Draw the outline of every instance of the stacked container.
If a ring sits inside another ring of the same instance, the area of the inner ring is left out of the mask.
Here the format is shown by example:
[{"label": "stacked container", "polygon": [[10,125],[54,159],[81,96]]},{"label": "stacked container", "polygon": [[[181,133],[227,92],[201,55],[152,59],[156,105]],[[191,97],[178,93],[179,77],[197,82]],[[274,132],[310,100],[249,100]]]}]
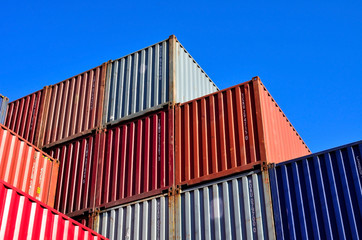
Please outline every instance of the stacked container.
[{"label": "stacked container", "polygon": [[284,161],[310,154],[310,151],[258,77],[230,88],[220,91],[174,36],[170,38],[119,59],[107,62],[95,68],[10,103],[5,123],[18,134],[40,147],[51,156],[60,161],[58,182],[54,205],[56,209],[112,239],[264,239],[308,237],[325,238],[337,237],[358,239],[361,233],[357,226],[361,224],[361,175],[356,169],[360,168],[361,143],[317,155],[313,155],[288,162]]},{"label": "stacked container", "polygon": [[58,182],[54,205],[57,210],[74,217],[87,224],[92,224],[92,218],[83,216],[93,215],[97,208],[107,208],[166,193],[175,185],[174,174],[174,106],[176,102],[183,102],[219,90],[173,35],[166,40],[116,60],[107,62],[95,68],[43,89],[10,103],[5,124],[19,135],[42,149],[60,161]]},{"label": "stacked container", "polygon": [[96,233],[90,229],[84,226],[64,215],[58,212],[27,194],[15,188],[9,184],[1,180],[0,181],[0,239],[82,239],[106,239],[106,238]]},{"label": "stacked container", "polygon": [[362,141],[354,143],[304,157],[274,165],[269,170],[274,212],[276,234],[278,239],[295,239],[299,238],[306,239],[360,239],[362,235],[362,190],[361,186],[362,174],[361,160],[362,158]]},{"label": "stacked container", "polygon": [[59,161],[51,157],[22,138],[12,131],[0,124],[0,178],[15,187],[52,207],[53,207],[56,189],[59,165]]}]

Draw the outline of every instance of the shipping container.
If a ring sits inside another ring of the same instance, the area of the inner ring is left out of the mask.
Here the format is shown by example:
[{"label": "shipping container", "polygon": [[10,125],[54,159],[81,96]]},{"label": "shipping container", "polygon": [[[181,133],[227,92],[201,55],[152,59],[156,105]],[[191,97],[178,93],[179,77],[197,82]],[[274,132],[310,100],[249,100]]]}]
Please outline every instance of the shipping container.
[{"label": "shipping container", "polygon": [[132,240],[137,239],[141,240],[174,239],[171,225],[169,222],[171,217],[169,197],[165,194],[159,196],[131,203],[100,211],[96,216],[94,223],[94,230],[112,240],[118,240],[127,239]]},{"label": "shipping container", "polygon": [[5,126],[9,128],[28,141],[36,146],[39,146],[39,132],[43,108],[45,101],[45,97],[47,86],[43,89],[38,91],[14,101],[9,103],[5,121]]},{"label": "shipping container", "polygon": [[186,189],[181,191],[180,195],[175,195],[176,222],[176,239],[275,239],[275,233],[272,208],[268,172],[257,170],[235,176],[227,177],[220,180]]},{"label": "shipping container", "polygon": [[0,181],[0,239],[106,239],[106,238],[51,208],[32,197],[8,184],[1,180]]},{"label": "shipping container", "polygon": [[132,117],[141,114],[148,109],[157,107],[168,102],[184,102],[200,96],[214,92],[218,90],[216,86],[208,76],[179,42],[173,34],[170,38],[151,46],[138,51],[116,60],[109,62],[107,72],[106,91],[105,96],[103,122],[105,124],[112,122],[116,122],[127,116]]},{"label": "shipping container", "polygon": [[162,109],[148,114],[144,116],[126,122],[122,122],[110,127],[101,133],[101,141],[102,141],[99,159],[101,160],[98,171],[97,180],[97,188],[98,192],[96,202],[97,207],[106,207],[132,201],[149,196],[155,195],[167,190],[174,182],[173,178],[174,157],[173,134],[174,110],[172,104]]},{"label": "shipping container", "polygon": [[59,211],[66,214],[77,212],[80,214],[95,207],[95,195],[97,179],[97,174],[98,164],[102,161],[99,157],[100,134],[93,132],[86,135],[61,144],[45,150],[47,153],[55,158],[59,159],[60,163],[58,181],[54,208]]},{"label": "shipping container", "polygon": [[102,117],[106,68],[107,68],[105,63],[97,67],[51,86],[47,89],[48,93],[47,94],[46,104],[44,106],[44,113],[42,116],[42,128],[40,128],[39,145],[43,146],[70,138],[101,125]]},{"label": "shipping container", "polygon": [[0,125],[0,179],[1,179],[39,200],[52,207],[54,206],[54,202],[59,166],[59,162],[31,144],[21,137],[1,124]]},{"label": "shipping container", "polygon": [[9,100],[8,98],[0,94],[0,124],[4,124],[7,108]]},{"label": "shipping container", "polygon": [[98,207],[109,207],[162,193],[167,190],[174,182],[173,163],[174,159],[173,154],[173,127],[174,113],[172,105],[132,120],[111,125],[106,129],[96,129],[85,135],[44,150],[51,155],[60,160],[60,166],[55,206],[58,211],[75,216]]},{"label": "shipping container", "polygon": [[282,163],[274,165],[269,169],[275,224],[277,239],[362,239],[362,192],[361,188],[362,170],[361,163],[362,141],[354,143]]},{"label": "shipping container", "polygon": [[177,185],[188,185],[225,176],[234,173],[252,169],[264,163],[281,162],[296,157],[307,155],[310,151],[289,121],[264,86],[257,76],[250,81],[232,87],[176,106],[175,113],[175,168]]},{"label": "shipping container", "polygon": [[96,214],[93,227],[97,232],[113,240],[126,239],[275,239],[275,235],[268,172],[258,170],[225,178],[221,180],[183,190],[178,190],[176,195],[164,194],[142,200],[102,210]]}]

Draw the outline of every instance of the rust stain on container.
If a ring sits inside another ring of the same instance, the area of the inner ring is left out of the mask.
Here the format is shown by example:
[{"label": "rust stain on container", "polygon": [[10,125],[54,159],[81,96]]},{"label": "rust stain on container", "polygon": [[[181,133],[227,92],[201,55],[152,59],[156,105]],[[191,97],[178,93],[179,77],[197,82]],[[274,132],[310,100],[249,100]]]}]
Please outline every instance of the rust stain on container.
[{"label": "rust stain on container", "polygon": [[56,188],[58,171],[59,167],[59,162],[31,144],[11,130],[0,124],[0,178],[10,184],[52,207],[53,207]]},{"label": "rust stain on container", "polygon": [[39,124],[41,120],[42,111],[44,103],[44,98],[45,88],[19,99],[9,103],[8,106],[8,110],[6,115],[5,126],[9,128],[19,135],[27,140],[34,145],[38,146],[38,139],[36,138],[36,134],[39,129]]},{"label": "rust stain on container", "polygon": [[0,239],[95,239],[108,239],[64,215],[58,212],[25,193],[1,180],[0,181]]},{"label": "rust stain on container", "polygon": [[107,63],[102,64],[102,65],[78,75],[51,86],[48,91],[44,113],[42,116],[42,130],[39,137],[40,145],[43,146],[53,143],[101,125],[102,117],[104,94],[105,79],[106,73]]},{"label": "rust stain on container", "polygon": [[309,150],[262,83],[258,77],[252,80],[235,86],[176,106],[175,113],[175,154],[176,184],[180,185],[187,184],[192,184],[221,177],[238,172],[252,169],[255,165],[259,165],[263,162],[281,162],[292,158],[310,154]]}]

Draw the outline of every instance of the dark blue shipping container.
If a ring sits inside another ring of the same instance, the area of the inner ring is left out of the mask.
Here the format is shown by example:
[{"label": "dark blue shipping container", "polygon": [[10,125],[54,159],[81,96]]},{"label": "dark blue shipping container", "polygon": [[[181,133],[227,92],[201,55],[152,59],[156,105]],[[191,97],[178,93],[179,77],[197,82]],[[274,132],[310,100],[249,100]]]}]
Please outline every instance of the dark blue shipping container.
[{"label": "dark blue shipping container", "polygon": [[362,191],[361,187],[362,169],[361,163],[362,141],[354,143],[289,161],[272,166],[269,170],[275,224],[277,239],[358,239],[362,238]]},{"label": "dark blue shipping container", "polygon": [[7,107],[9,99],[6,97],[0,94],[0,123],[3,124],[4,124],[4,122],[6,114]]}]

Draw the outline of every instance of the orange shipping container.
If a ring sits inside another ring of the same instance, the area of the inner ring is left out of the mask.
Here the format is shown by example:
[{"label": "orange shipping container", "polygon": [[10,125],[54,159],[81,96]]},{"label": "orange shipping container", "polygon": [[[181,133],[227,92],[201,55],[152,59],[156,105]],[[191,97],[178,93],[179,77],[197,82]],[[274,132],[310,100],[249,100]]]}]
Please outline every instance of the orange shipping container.
[{"label": "orange shipping container", "polygon": [[309,154],[310,151],[287,118],[257,76],[250,81],[232,87],[176,106],[175,113],[175,144],[176,164],[175,168],[177,185],[189,185],[243,171],[251,169],[255,166],[264,163],[277,163]]},{"label": "orange shipping container", "polygon": [[59,162],[31,144],[21,137],[1,124],[0,125],[0,178],[8,183],[21,190],[52,207],[53,207],[57,182],[58,171],[59,167]]}]

